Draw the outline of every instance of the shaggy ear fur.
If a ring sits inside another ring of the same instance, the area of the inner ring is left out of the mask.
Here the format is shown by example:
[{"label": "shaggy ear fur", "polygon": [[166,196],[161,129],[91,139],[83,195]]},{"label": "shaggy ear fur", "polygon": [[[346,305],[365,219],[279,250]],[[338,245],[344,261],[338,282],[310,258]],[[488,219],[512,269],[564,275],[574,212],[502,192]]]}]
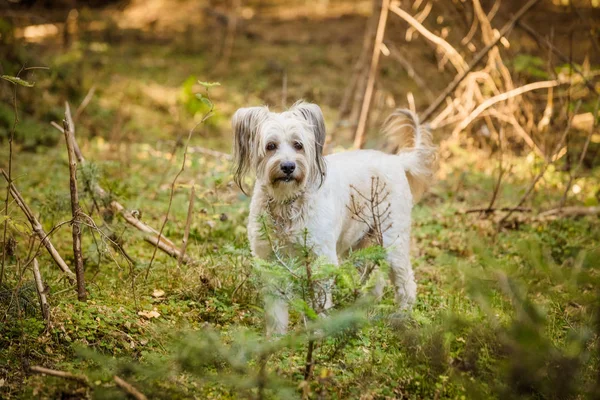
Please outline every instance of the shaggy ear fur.
[{"label": "shaggy ear fur", "polygon": [[305,119],[312,128],[314,135],[315,149],[314,150],[315,157],[314,162],[318,172],[318,176],[322,185],[326,169],[325,159],[323,156],[323,151],[326,135],[325,123],[323,114],[319,106],[315,104],[299,101],[294,104],[289,111]]},{"label": "shaggy ear fur", "polygon": [[252,163],[252,149],[257,138],[261,126],[267,117],[269,112],[267,107],[259,107],[241,108],[236,111],[232,118],[232,126],[234,133],[234,181],[244,193],[246,193],[243,187],[243,178],[250,170]]}]

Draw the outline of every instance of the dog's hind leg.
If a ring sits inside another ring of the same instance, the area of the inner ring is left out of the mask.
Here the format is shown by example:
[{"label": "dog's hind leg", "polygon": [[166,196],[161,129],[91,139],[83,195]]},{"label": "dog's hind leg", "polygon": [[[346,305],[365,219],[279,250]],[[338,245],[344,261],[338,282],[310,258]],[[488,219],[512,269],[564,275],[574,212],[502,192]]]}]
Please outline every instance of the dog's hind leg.
[{"label": "dog's hind leg", "polygon": [[388,235],[384,235],[384,244],[388,251],[387,259],[390,265],[390,277],[395,289],[395,296],[396,302],[400,310],[410,310],[416,299],[416,294],[417,288],[410,259],[410,228],[405,228],[400,232],[396,232],[395,238]]}]

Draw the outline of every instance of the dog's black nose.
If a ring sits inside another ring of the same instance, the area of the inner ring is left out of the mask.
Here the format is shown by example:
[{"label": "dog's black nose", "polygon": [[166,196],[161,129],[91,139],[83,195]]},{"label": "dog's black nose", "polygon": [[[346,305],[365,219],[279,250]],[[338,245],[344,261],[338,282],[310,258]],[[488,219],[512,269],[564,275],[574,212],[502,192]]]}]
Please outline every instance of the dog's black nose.
[{"label": "dog's black nose", "polygon": [[281,170],[287,175],[289,175],[293,173],[296,167],[295,163],[293,162],[282,162],[280,165]]}]

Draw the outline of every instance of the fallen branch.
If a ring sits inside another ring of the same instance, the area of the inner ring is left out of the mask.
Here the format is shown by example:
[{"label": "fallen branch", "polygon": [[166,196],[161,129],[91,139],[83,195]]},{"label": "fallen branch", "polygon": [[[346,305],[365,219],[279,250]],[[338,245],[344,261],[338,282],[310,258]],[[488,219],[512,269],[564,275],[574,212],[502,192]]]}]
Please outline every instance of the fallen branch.
[{"label": "fallen branch", "polygon": [[63,121],[64,133],[68,155],[69,165],[70,193],[71,199],[72,225],[73,250],[75,265],[75,269],[77,284],[78,301],[86,301],[87,295],[85,285],[85,278],[83,264],[83,260],[81,244],[81,208],[79,202],[77,183],[77,162],[74,147],[74,138],[72,128],[68,120],[70,119],[70,113],[66,113],[65,119]]},{"label": "fallen branch", "polygon": [[573,206],[571,207],[565,207],[552,209],[541,213],[537,217],[540,219],[554,218],[565,217],[572,217],[589,216],[596,215],[600,214],[600,206],[585,207],[583,206]]},{"label": "fallen branch", "polygon": [[[15,199],[15,201],[24,213],[30,224],[34,233],[38,236],[45,247],[58,266],[67,276],[70,281],[74,283],[75,274],[72,272],[58,252],[54,247],[50,241],[40,222],[35,217],[33,213],[24,200],[14,184],[15,183],[9,183],[9,188],[11,196]],[[1,168],[1,172],[7,182],[9,182],[9,178],[5,171]]]},{"label": "fallen branch", "polygon": [[501,208],[481,208],[469,209],[463,212],[463,214],[478,213],[482,213],[489,214],[499,212],[507,212],[511,211],[516,212],[532,212],[531,208],[519,207],[512,208],[510,207],[503,207]]},{"label": "fallen branch", "polygon": [[115,375],[113,378],[117,386],[119,387],[125,392],[137,400],[147,400],[147,397],[133,386],[121,378]]},{"label": "fallen branch", "polygon": [[87,386],[91,386],[86,376],[81,375],[77,375],[69,372],[57,370],[50,369],[39,366],[31,366],[30,371],[37,373],[58,377],[71,380],[74,380],[84,384]]},{"label": "fallen branch", "polygon": [[442,104],[445,100],[458,86],[464,79],[484,58],[513,27],[518,20],[532,7],[540,0],[530,0],[501,28],[496,38],[479,52],[471,61],[465,71],[464,71],[457,75],[454,79],[430,106],[426,110],[421,117],[421,121],[427,121],[432,115]]},{"label": "fallen branch", "polygon": [[48,324],[49,320],[49,307],[48,302],[46,296],[46,290],[39,269],[39,264],[36,257],[33,260],[33,273],[37,292],[40,303],[41,311],[44,319]]},{"label": "fallen branch", "polygon": [[551,81],[544,81],[536,82],[519,87],[488,99],[482,103],[474,110],[470,113],[468,117],[461,122],[453,131],[458,132],[464,129],[476,119],[481,113],[495,104],[509,99],[530,91],[553,87],[560,85],[561,83],[555,80]]}]

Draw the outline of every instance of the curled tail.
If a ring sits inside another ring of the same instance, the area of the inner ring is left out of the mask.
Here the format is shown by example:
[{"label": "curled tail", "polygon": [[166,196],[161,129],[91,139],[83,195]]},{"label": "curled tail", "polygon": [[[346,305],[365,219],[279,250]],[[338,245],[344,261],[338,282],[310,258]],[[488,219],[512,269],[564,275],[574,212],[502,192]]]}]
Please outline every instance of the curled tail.
[{"label": "curled tail", "polygon": [[391,146],[392,152],[398,154],[403,160],[404,166],[415,204],[420,199],[431,182],[436,162],[437,156],[436,148],[432,142],[432,136],[428,129],[420,124],[418,116],[412,111],[405,109],[396,109],[386,120],[383,127],[383,132]]}]

